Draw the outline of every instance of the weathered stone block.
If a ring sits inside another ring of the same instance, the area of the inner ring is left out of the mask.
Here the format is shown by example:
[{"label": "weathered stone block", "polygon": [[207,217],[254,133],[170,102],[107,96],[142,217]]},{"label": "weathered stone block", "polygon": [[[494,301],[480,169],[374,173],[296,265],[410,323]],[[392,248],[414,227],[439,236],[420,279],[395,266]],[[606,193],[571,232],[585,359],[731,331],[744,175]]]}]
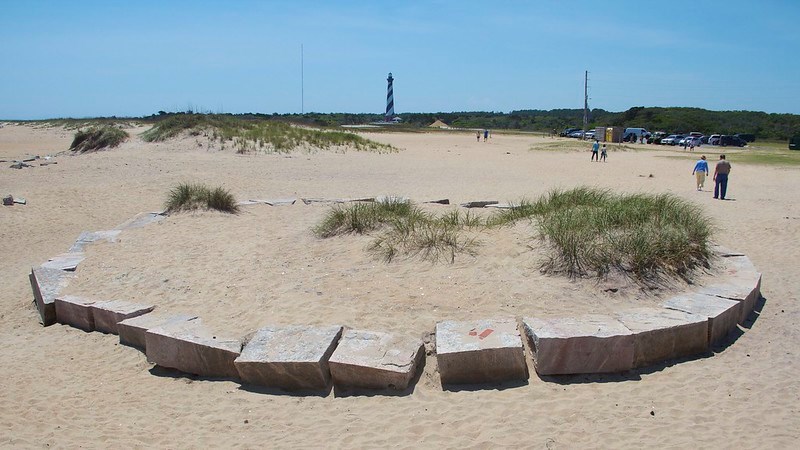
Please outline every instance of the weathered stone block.
[{"label": "weathered stone block", "polygon": [[357,330],[349,330],[343,333],[338,346],[329,359],[330,372],[335,385],[342,387],[403,390],[409,385],[424,354],[421,340],[409,338],[387,333]]},{"label": "weathered stone block", "polygon": [[57,269],[40,267],[36,268],[32,268],[29,277],[31,284],[37,309],[40,315],[40,321],[45,327],[56,323],[55,297],[59,294],[62,289],[66,287],[70,280],[74,278],[74,273]]},{"label": "weathered stone block", "polygon": [[240,355],[234,362],[242,381],[246,383],[290,390],[326,390],[330,382],[330,373],[328,361],[342,333],[342,326],[317,327],[305,326],[270,326],[259,329],[253,337],[244,347]]},{"label": "weathered stone block", "polygon": [[117,327],[118,322],[133,317],[148,313],[154,309],[154,305],[143,305],[121,300],[113,300],[109,301],[96,302],[90,306],[93,316],[95,326],[95,330],[105,333],[118,334]]},{"label": "weathered stone block", "polygon": [[69,271],[76,271],[77,265],[85,259],[84,253],[80,252],[69,252],[61,254],[49,259],[46,263],[42,264],[41,267]]},{"label": "weathered stone block", "polygon": [[623,372],[633,368],[634,348],[634,338],[632,332],[616,319],[603,315],[588,314],[572,318],[524,318],[523,322],[534,356],[534,361],[537,373],[541,375]]},{"label": "weathered stone block", "polygon": [[86,231],[81,233],[73,245],[70,247],[69,252],[73,253],[78,252],[83,252],[87,245],[103,240],[110,242],[115,242],[117,237],[121,232],[121,230],[109,230],[103,231],[90,232]]},{"label": "weathered stone block", "polygon": [[234,360],[239,356],[241,349],[241,340],[233,338],[218,336],[202,324],[201,318],[189,321],[176,323],[147,330],[146,335],[146,354],[148,360],[160,366],[176,369],[188,373],[207,377],[238,378],[238,372],[235,367]]},{"label": "weathered stone block", "polygon": [[673,309],[641,307],[625,310],[615,313],[614,317],[620,321],[623,325],[634,333],[634,367],[643,367],[667,360],[699,354],[708,350],[708,321],[707,317]]},{"label": "weathered stone block", "polygon": [[166,218],[166,215],[162,212],[149,212],[145,213],[141,213],[132,218],[116,227],[114,229],[123,230],[140,228],[148,225],[162,220]]},{"label": "weathered stone block", "polygon": [[671,298],[662,304],[663,307],[682,311],[707,317],[709,322],[708,337],[709,345],[713,345],[719,342],[723,339],[735,328],[741,316],[742,307],[740,302],[699,293],[692,293],[678,296]]},{"label": "weathered stone block", "polygon": [[442,384],[480,383],[519,380],[526,380],[528,376],[523,345],[515,319],[496,319],[465,322],[443,321],[436,324],[436,349],[438,366]]},{"label": "weathered stone block", "polygon": [[750,282],[741,282],[741,280],[731,279],[727,282],[711,285],[700,290],[699,293],[712,296],[736,301],[741,303],[740,315],[738,319],[738,323],[743,324],[754,310],[757,302],[760,296],[760,274],[753,273]]},{"label": "weathered stone block", "polygon": [[146,350],[146,333],[149,329],[167,326],[192,320],[197,318],[197,315],[183,314],[171,314],[151,312],[123,320],[117,323],[117,330],[121,344],[127,345],[138,348],[142,350]]},{"label": "weathered stone block", "polygon": [[96,300],[75,296],[57,296],[54,301],[56,316],[58,323],[68,325],[90,332],[94,330],[94,321],[92,311],[90,307]]}]

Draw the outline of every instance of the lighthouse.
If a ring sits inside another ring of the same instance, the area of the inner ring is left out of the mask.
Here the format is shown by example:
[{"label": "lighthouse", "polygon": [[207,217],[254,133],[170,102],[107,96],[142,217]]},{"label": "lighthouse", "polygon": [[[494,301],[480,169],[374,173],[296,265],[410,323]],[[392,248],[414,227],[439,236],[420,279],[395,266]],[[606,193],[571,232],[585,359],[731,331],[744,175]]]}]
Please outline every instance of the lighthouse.
[{"label": "lighthouse", "polygon": [[393,78],[392,73],[389,73],[387,80],[387,95],[386,104],[385,121],[390,122],[394,119],[395,113],[394,109],[393,92]]}]

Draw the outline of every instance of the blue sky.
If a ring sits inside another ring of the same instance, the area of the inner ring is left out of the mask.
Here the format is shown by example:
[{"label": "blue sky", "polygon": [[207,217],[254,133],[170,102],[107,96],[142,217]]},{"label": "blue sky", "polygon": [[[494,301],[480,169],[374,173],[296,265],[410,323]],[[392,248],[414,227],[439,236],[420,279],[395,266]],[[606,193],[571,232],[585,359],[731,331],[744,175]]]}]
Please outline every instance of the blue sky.
[{"label": "blue sky", "polygon": [[372,1],[35,1],[0,1],[0,119],[32,119],[57,117],[132,116],[189,109],[218,112],[301,112],[301,43],[304,55],[303,109],[307,112],[382,112],[385,106],[386,76],[393,72],[396,112],[501,111],[583,107],[583,71],[589,70],[590,107],[622,112],[633,106],[688,106],[719,110],[749,110],[800,114],[800,0],[660,1]]}]

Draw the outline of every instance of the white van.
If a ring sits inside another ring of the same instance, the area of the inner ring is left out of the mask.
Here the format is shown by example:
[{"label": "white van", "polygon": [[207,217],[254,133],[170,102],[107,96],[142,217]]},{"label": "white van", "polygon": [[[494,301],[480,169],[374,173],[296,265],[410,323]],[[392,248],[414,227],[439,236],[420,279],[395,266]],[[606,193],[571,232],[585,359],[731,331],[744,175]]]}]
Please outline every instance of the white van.
[{"label": "white van", "polygon": [[650,132],[643,128],[626,128],[622,136],[627,136],[630,134],[636,135],[637,142],[641,141],[643,136],[646,140],[650,136]]}]

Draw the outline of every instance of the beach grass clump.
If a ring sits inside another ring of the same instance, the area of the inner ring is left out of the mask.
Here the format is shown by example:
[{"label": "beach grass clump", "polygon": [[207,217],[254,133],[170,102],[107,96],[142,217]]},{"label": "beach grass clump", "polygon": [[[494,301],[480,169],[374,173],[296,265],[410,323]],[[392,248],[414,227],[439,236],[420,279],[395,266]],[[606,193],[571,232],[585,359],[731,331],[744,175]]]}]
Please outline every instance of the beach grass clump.
[{"label": "beach grass clump", "polygon": [[73,141],[70,147],[70,150],[78,153],[82,153],[116,147],[126,140],[129,136],[127,132],[114,126],[108,125],[102,126],[95,126],[80,130],[75,133]]},{"label": "beach grass clump", "polygon": [[158,142],[173,138],[183,133],[195,135],[204,134],[212,140],[222,143],[230,142],[239,154],[260,153],[287,153],[300,149],[309,151],[320,150],[351,150],[387,153],[398,151],[394,146],[379,143],[350,132],[317,129],[294,125],[283,121],[260,119],[245,119],[225,114],[177,114],[160,121],[142,135],[142,139],[148,142]]},{"label": "beach grass clump", "polygon": [[483,223],[473,215],[456,212],[437,216],[431,215],[410,202],[402,200],[392,200],[384,202],[362,202],[334,207],[314,229],[314,233],[318,236],[324,238],[347,234],[365,234],[376,231],[376,236],[367,249],[388,263],[399,256],[411,257],[418,256],[422,259],[434,262],[442,260],[453,262],[457,254],[473,254],[477,243],[476,239],[467,237],[464,231],[465,227],[479,226]]},{"label": "beach grass clump", "polygon": [[190,211],[199,209],[214,210],[229,213],[237,213],[239,208],[233,195],[228,191],[221,187],[211,188],[202,184],[188,183],[182,183],[170,190],[167,200],[165,204],[165,208],[168,213],[184,211]]},{"label": "beach grass clump", "polygon": [[534,220],[538,226],[540,238],[553,250],[541,267],[546,272],[562,272],[572,277],[592,275],[603,277],[614,271],[622,273],[644,282],[657,282],[666,275],[685,277],[697,266],[707,266],[710,257],[709,240],[712,230],[711,222],[698,206],[671,194],[614,194],[607,190],[578,188],[567,191],[552,191],[534,204],[535,215]]}]

